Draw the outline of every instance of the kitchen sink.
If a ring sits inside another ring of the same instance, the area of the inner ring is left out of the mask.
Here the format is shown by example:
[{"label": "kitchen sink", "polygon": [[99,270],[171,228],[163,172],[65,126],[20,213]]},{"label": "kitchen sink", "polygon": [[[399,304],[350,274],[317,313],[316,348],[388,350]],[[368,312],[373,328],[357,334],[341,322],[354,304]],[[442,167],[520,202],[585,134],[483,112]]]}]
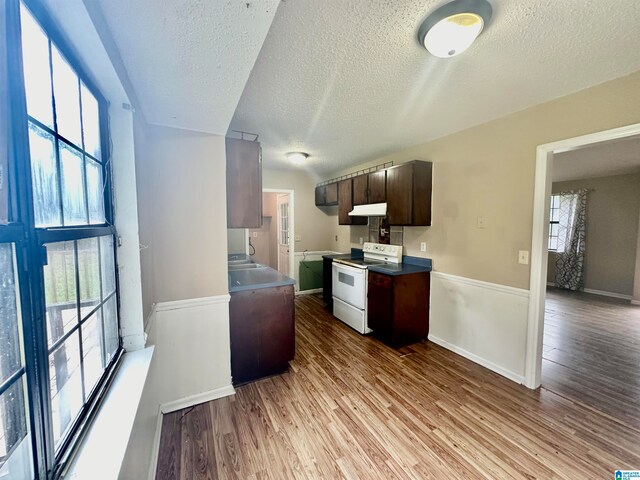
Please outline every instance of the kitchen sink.
[{"label": "kitchen sink", "polygon": [[253,263],[252,260],[248,259],[235,259],[233,260],[228,260],[228,264],[230,265],[234,265],[249,264]]},{"label": "kitchen sink", "polygon": [[244,270],[249,269],[264,268],[264,266],[260,264],[255,263],[233,264],[229,263],[228,268],[230,271],[235,270]]}]

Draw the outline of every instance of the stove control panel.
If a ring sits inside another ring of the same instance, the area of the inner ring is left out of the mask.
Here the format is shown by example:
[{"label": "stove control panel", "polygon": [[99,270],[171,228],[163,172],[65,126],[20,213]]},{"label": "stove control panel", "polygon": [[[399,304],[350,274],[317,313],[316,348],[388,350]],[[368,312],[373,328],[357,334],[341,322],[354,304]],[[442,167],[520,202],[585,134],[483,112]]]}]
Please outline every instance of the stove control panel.
[{"label": "stove control panel", "polygon": [[373,243],[365,242],[363,246],[363,253],[368,254],[375,254],[388,257],[400,259],[402,256],[403,247],[400,245],[394,245]]}]

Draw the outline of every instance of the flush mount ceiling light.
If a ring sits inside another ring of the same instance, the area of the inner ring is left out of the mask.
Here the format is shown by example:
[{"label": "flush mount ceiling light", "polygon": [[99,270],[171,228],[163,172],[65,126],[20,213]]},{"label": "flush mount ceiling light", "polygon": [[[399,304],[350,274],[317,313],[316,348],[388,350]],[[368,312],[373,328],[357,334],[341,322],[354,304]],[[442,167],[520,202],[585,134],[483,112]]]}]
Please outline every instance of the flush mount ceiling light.
[{"label": "flush mount ceiling light", "polygon": [[286,158],[290,161],[295,165],[300,165],[304,163],[304,161],[310,156],[306,153],[302,152],[290,152],[286,154]]},{"label": "flush mount ceiling light", "polygon": [[488,24],[492,14],[492,8],[487,0],[454,0],[433,11],[424,21],[419,29],[418,36],[420,43],[432,54],[437,57],[446,58],[456,56],[468,49]]}]

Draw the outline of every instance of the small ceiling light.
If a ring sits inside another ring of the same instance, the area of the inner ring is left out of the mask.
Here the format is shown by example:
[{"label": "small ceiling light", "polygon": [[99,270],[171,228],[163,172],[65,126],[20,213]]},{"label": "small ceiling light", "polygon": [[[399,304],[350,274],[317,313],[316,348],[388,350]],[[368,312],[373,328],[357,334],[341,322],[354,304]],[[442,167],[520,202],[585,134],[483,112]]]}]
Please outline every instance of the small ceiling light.
[{"label": "small ceiling light", "polygon": [[290,152],[286,154],[287,159],[293,163],[295,165],[300,165],[304,163],[305,161],[309,156],[307,153],[301,152]]},{"label": "small ceiling light", "polygon": [[468,49],[488,24],[492,14],[492,8],[488,0],[454,0],[433,11],[424,21],[419,29],[418,36],[420,43],[432,54],[437,57],[446,58],[456,56]]}]

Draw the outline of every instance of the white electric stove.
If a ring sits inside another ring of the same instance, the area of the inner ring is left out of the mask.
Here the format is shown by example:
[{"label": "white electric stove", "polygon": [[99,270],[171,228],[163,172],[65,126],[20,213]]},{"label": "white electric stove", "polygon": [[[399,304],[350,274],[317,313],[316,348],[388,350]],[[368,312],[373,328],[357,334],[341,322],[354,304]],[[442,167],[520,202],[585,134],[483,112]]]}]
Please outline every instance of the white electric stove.
[{"label": "white electric stove", "polygon": [[333,315],[363,335],[372,331],[367,326],[367,303],[368,283],[367,279],[369,266],[389,264],[398,264],[402,262],[402,246],[366,242],[363,247],[364,258],[358,259],[333,259],[332,269]]}]

